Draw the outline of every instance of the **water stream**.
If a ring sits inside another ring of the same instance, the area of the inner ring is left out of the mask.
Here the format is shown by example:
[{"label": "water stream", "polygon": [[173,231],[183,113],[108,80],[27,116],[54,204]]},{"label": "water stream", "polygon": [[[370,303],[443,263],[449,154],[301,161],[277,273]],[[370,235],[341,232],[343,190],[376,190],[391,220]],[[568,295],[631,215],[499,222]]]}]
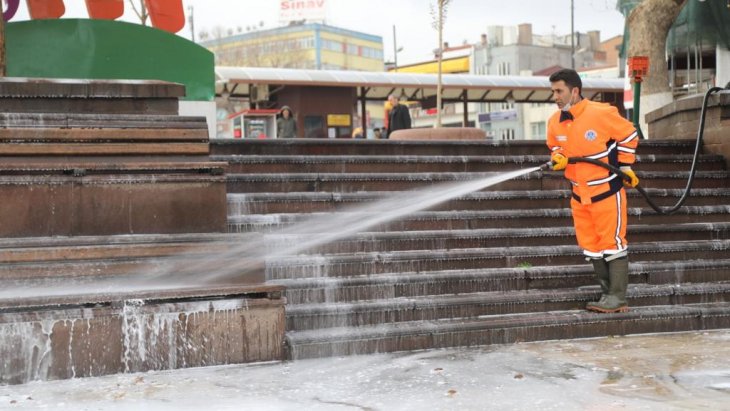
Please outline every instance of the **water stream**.
[{"label": "water stream", "polygon": [[0,300],[23,298],[48,298],[53,296],[110,293],[133,293],[137,291],[176,290],[224,283],[228,279],[261,269],[265,261],[273,261],[284,256],[297,255],[307,250],[348,237],[419,211],[425,210],[452,199],[537,171],[537,167],[500,174],[479,180],[443,183],[411,191],[394,193],[391,197],[375,202],[353,206],[343,212],[318,214],[304,221],[274,230],[271,235],[290,236],[307,239],[262,255],[261,249],[252,249],[250,244],[228,247],[222,252],[193,258],[185,255],[154,262],[143,268],[144,275],[120,278],[109,278],[85,280],[69,279],[68,284],[54,280],[54,284],[41,284],[0,290]]}]

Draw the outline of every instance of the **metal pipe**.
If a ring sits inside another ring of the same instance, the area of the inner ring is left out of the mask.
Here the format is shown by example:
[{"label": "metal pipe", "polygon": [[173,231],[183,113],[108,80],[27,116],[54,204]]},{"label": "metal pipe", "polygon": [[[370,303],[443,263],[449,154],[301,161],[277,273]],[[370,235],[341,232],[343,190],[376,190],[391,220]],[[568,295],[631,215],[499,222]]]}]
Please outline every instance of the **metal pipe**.
[{"label": "metal pipe", "polygon": [[695,91],[698,92],[700,91],[699,79],[698,64],[697,44],[698,44],[696,39],[695,44],[694,51],[694,55],[695,71],[694,69],[695,75]]}]

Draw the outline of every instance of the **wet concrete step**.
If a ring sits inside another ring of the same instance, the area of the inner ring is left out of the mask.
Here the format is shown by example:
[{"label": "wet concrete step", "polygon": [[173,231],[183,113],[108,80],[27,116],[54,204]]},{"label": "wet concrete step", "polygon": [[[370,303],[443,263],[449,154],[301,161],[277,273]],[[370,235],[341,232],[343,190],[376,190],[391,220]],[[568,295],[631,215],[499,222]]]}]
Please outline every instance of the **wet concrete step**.
[{"label": "wet concrete step", "polygon": [[[414,321],[449,319],[454,318],[466,319],[485,316],[584,309],[587,302],[600,300],[600,291],[597,286],[584,288],[474,293],[455,295],[429,296],[414,298],[399,298],[348,303],[306,304],[288,306],[286,312],[287,331],[300,331],[342,327],[351,327]],[[701,283],[699,284],[631,285],[627,291],[627,298],[631,307],[709,303],[723,303],[730,302],[730,283]]]},{"label": "wet concrete step", "polygon": [[0,175],[70,175],[81,176],[93,174],[152,174],[157,173],[174,174],[189,173],[193,174],[206,173],[221,175],[226,169],[228,163],[203,161],[197,162],[163,162],[140,162],[136,161],[118,162],[88,162],[86,158],[81,158],[76,161],[39,161],[29,162],[26,157],[2,158],[0,166]]},{"label": "wet concrete step", "polygon": [[21,238],[0,239],[0,263],[32,263],[104,260],[169,257],[182,256],[190,257],[194,255],[203,258],[209,255],[218,255],[247,244],[262,251],[260,244],[262,237],[253,233],[244,235],[219,234],[147,235],[108,236],[56,237]]},{"label": "wet concrete step", "polygon": [[[245,155],[211,156],[212,161],[229,162],[228,174],[244,173],[367,173],[460,172],[504,172],[522,168],[539,166],[550,160],[547,151],[544,155],[532,156],[419,156],[412,155],[396,156],[374,156],[360,155],[340,156],[336,155],[314,156],[280,155],[265,156]],[[639,171],[690,171],[693,155],[637,155],[637,162],[632,169]],[[701,155],[698,164],[698,171],[712,171],[725,169],[724,157],[717,155]]]},{"label": "wet concrete step", "polygon": [[126,286],[134,282],[139,289],[161,287],[183,287],[204,282],[212,284],[242,284],[263,283],[265,266],[263,238],[260,234],[243,235],[215,234],[186,234],[182,235],[150,235],[38,238],[0,239],[0,292],[14,289],[31,292],[30,287],[52,287],[63,286],[67,293],[74,293],[79,289],[96,285],[107,290]]},{"label": "wet concrete step", "polygon": [[[341,239],[304,250],[299,247],[304,242],[312,239],[313,235],[266,235],[265,240],[267,252],[280,254],[296,248],[298,254],[332,254],[420,250],[444,250],[470,248],[519,247],[551,245],[576,245],[575,232],[574,227],[552,227],[543,229],[529,228],[419,231],[362,233],[352,237]],[[627,230],[627,238],[630,244],[659,241],[668,237],[673,241],[693,241],[726,240],[730,239],[730,222],[709,223],[653,225],[630,225]]]},{"label": "wet concrete step", "polygon": [[[547,148],[545,141],[531,140],[518,140],[493,142],[472,140],[468,141],[456,141],[452,140],[440,141],[371,140],[317,139],[277,139],[273,140],[211,140],[211,155],[294,155],[299,156],[322,155],[399,155],[438,156],[539,155],[545,155]],[[640,154],[694,154],[695,140],[658,140],[653,139],[640,141]]]},{"label": "wet concrete step", "polygon": [[296,359],[361,354],[466,346],[476,346],[559,339],[585,338],[660,332],[670,332],[727,328],[730,315],[730,303],[709,303],[701,304],[637,307],[626,313],[610,314],[601,314],[584,311],[564,311],[486,316],[469,319],[454,319],[406,322],[358,327],[346,327],[286,333],[290,357]]},{"label": "wet concrete step", "polygon": [[[301,304],[346,302],[454,294],[466,294],[478,292],[496,292],[538,290],[595,286],[594,272],[591,264],[585,263],[581,265],[543,266],[516,268],[485,268],[465,270],[451,270],[418,272],[408,272],[335,278],[286,279],[270,281],[269,283],[285,286],[287,302],[290,306]],[[630,282],[636,284],[666,284],[726,282],[730,281],[730,259],[716,260],[654,261],[630,262]]]},{"label": "wet concrete step", "polygon": [[[163,301],[177,300],[177,304],[203,299],[218,300],[224,298],[247,296],[246,305],[248,309],[272,303],[283,306],[286,300],[282,299],[284,287],[280,285],[262,283],[253,285],[240,285],[228,286],[207,285],[203,287],[183,287],[177,288],[173,286],[148,290],[130,290],[121,288],[117,290],[100,289],[92,294],[79,289],[75,295],[73,290],[69,293],[41,297],[35,296],[26,296],[23,289],[17,296],[9,298],[0,294],[0,323],[4,314],[13,314],[18,313],[19,318],[25,317],[30,318],[38,313],[32,310],[44,311],[50,308],[57,310],[73,308],[87,308],[91,306],[102,309],[114,305],[128,303],[136,301],[151,304]],[[91,309],[84,314],[91,313]]]},{"label": "wet concrete step", "polygon": [[62,260],[25,262],[0,263],[0,290],[12,283],[17,286],[24,284],[35,284],[61,282],[70,286],[74,281],[79,284],[102,280],[106,281],[111,278],[119,278],[139,280],[143,282],[150,280],[149,285],[157,285],[156,279],[161,279],[166,282],[178,281],[182,284],[189,281],[194,283],[203,278],[217,279],[216,283],[235,282],[241,277],[253,273],[247,284],[256,279],[264,282],[263,270],[265,263],[262,250],[257,250],[253,246],[244,250],[236,249],[234,253],[221,252],[223,253],[206,252],[199,255],[188,253],[171,256],[157,256],[142,258],[101,258],[67,261]]},{"label": "wet concrete step", "polygon": [[[228,217],[255,214],[302,213],[345,211],[354,207],[370,204],[396,196],[405,196],[406,192],[368,192],[348,193],[314,192],[292,192],[288,193],[264,193],[228,194]],[[521,209],[532,209],[552,207],[561,208],[569,204],[572,190],[541,190],[539,191],[493,191],[475,192],[450,200],[428,209],[433,211],[514,209],[516,202]],[[693,189],[685,205],[702,206],[707,205],[730,204],[730,188]],[[684,193],[684,189],[650,189],[646,190],[659,206],[674,206]],[[640,205],[645,203],[640,193],[634,189],[627,189],[630,205]]]},{"label": "wet concrete step", "polygon": [[[308,192],[316,191],[323,192],[399,191],[432,187],[437,190],[441,183],[476,181],[497,176],[501,173],[324,173],[314,174],[300,173],[284,173],[280,174],[227,174],[228,193]],[[568,189],[570,183],[558,172],[535,172],[490,186],[480,191],[543,190]],[[685,187],[690,172],[636,172],[644,188],[678,189]],[[696,173],[693,188],[730,188],[730,171],[706,171]]]},{"label": "wet concrete step", "polygon": [[[435,271],[444,270],[554,265],[574,265],[585,264],[583,253],[577,246],[560,246],[478,248],[470,249],[384,252],[327,255],[313,256],[276,256],[267,258],[266,267],[266,276],[268,280],[329,277],[345,277],[386,273]],[[705,241],[641,243],[630,245],[630,252],[633,258],[646,261],[689,260],[722,259],[730,255],[730,239]]]},{"label": "wet concrete step", "polygon": [[[554,209],[527,209],[472,211],[429,211],[417,212],[390,222],[367,228],[367,231],[406,231],[451,230],[510,228],[523,228],[527,227],[542,228],[568,226],[574,226],[570,208],[556,208]],[[629,224],[644,224],[649,225],[730,222],[730,205],[716,205],[718,206],[682,207],[674,215],[659,215],[654,210],[647,208],[630,207],[627,211],[629,215]],[[257,232],[268,233],[280,231],[296,224],[309,221],[314,218],[318,219],[336,221],[341,218],[354,221],[358,216],[351,213],[312,213],[310,214],[264,214],[229,217],[228,224],[230,233]],[[375,219],[380,213],[368,213]],[[322,229],[328,230],[329,226]]]}]

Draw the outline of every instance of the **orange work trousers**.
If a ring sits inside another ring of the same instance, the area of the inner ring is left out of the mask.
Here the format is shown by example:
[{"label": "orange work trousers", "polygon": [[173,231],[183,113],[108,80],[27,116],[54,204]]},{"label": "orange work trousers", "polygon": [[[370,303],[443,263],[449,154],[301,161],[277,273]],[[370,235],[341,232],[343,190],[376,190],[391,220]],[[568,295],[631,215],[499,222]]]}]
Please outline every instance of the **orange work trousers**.
[{"label": "orange work trousers", "polygon": [[626,236],[627,216],[626,194],[623,188],[615,194],[597,202],[585,205],[575,199],[570,200],[577,240],[585,255],[590,258],[608,258],[612,255],[624,252],[627,248]]}]

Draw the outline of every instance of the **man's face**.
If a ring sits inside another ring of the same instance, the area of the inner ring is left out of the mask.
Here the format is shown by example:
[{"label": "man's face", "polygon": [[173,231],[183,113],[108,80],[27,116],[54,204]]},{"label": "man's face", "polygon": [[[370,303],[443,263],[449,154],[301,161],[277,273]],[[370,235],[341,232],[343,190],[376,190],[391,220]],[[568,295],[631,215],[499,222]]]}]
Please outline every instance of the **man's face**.
[{"label": "man's face", "polygon": [[290,113],[291,114],[289,110],[284,110],[282,113],[283,117],[286,119],[288,119],[290,117]]},{"label": "man's face", "polygon": [[392,96],[389,97],[389,101],[391,105],[391,106],[396,107],[394,106],[398,105],[398,99],[396,97]]},{"label": "man's face", "polygon": [[577,94],[578,87],[571,89],[567,86],[563,80],[559,80],[559,81],[551,83],[551,88],[553,96],[553,99],[560,109],[561,109],[572,100],[575,101],[575,97],[574,94]]}]

